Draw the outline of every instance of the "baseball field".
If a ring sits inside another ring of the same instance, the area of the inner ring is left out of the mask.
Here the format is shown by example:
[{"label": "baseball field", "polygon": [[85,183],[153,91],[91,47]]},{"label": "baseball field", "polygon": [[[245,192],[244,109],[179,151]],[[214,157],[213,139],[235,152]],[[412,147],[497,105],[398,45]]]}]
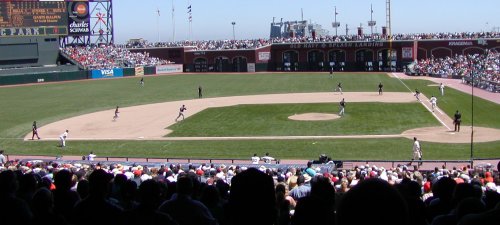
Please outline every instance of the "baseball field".
[{"label": "baseball field", "polygon": [[[91,151],[100,156],[133,157],[239,158],[247,159],[255,153],[262,155],[267,152],[280,159],[308,159],[317,158],[319,154],[326,154],[337,159],[366,159],[407,160],[411,158],[412,137],[420,138],[425,159],[447,160],[470,159],[472,114],[472,98],[474,107],[474,158],[500,158],[500,105],[447,87],[444,96],[440,95],[435,82],[418,79],[399,79],[384,73],[336,73],[332,79],[327,73],[263,73],[259,74],[187,74],[145,77],[145,86],[141,87],[138,77],[106,80],[93,80],[7,87],[0,88],[0,148],[5,149],[8,154],[29,155],[85,155]],[[457,109],[463,114],[461,132],[454,132],[451,118]],[[69,134],[66,148],[58,147],[60,134],[68,128]],[[31,125],[36,119],[41,140],[31,140]],[[432,113],[428,100],[432,94],[438,97],[438,108]],[[339,118],[339,102],[344,98],[346,102],[345,115]],[[183,104],[187,107],[184,120],[175,121]],[[417,87],[422,93],[421,102],[417,101],[412,92]],[[116,121],[112,120],[116,106],[120,106],[120,116]],[[343,94],[333,91],[340,81],[343,87]],[[380,81],[384,86],[384,93],[380,96],[377,91]],[[198,98],[198,86],[203,86],[203,98]]]}]

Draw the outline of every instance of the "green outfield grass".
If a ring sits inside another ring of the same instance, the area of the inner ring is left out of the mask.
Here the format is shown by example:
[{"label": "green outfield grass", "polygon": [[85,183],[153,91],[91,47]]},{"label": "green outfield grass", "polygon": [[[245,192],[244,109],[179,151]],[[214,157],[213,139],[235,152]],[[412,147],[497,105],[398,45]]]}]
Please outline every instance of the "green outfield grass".
[{"label": "green outfield grass", "polygon": [[326,121],[295,121],[287,118],[292,115],[314,112],[336,114],[338,113],[338,103],[304,104],[245,105],[217,108],[209,108],[169,127],[173,131],[169,136],[217,137],[234,136],[314,136],[372,134],[401,134],[403,131],[419,127],[440,126],[439,122],[419,104],[418,102],[401,104],[395,103],[347,103],[345,116],[338,119]]},{"label": "green outfield grass", "polygon": [[[67,140],[69,147],[63,151],[56,147],[57,142],[25,142],[17,139],[30,132],[32,121],[37,120],[39,126],[66,118],[97,111],[135,105],[196,98],[198,85],[203,85],[205,98],[227,96],[278,93],[319,92],[332,91],[339,81],[343,83],[344,91],[377,91],[378,82],[384,83],[384,91],[409,92],[401,82],[384,74],[358,74],[336,73],[334,79],[330,79],[328,73],[295,73],[291,74],[240,74],[223,75],[206,74],[145,77],[145,88],[140,87],[138,78],[83,81],[0,88],[0,148],[5,149],[8,154],[83,155],[92,150],[100,155],[130,156],[215,157],[221,158],[234,157],[246,157],[256,151],[264,152],[268,149],[283,158],[316,158],[318,153],[330,153],[341,158],[368,159],[390,159],[407,158],[411,142],[405,139],[349,140],[323,140],[314,145],[308,145],[314,141],[201,141],[197,142],[191,141],[174,142],[162,141],[78,141]],[[464,124],[470,124],[470,95],[447,88],[445,98],[438,98],[438,105],[445,110],[448,115],[452,115],[457,108],[462,112]],[[500,120],[497,115],[500,110],[499,105],[476,98],[474,102],[474,125],[500,128]],[[467,158],[468,145],[428,143],[429,159],[452,159]],[[478,157],[500,157],[500,141],[475,145]],[[405,82],[413,89],[417,86],[426,96],[437,91],[437,87],[426,87],[431,82],[410,80]],[[347,107],[347,119],[353,115],[350,102]],[[305,125],[311,127],[306,129],[314,129],[318,126]],[[401,150],[400,156],[394,153]],[[387,122],[393,119],[387,116]],[[336,105],[331,110],[336,111]],[[43,137],[43,131],[39,134]]]},{"label": "green outfield grass", "polygon": [[[249,159],[255,152],[259,155],[269,152],[272,156],[283,159],[313,159],[318,158],[319,154],[327,154],[336,159],[367,159],[390,160],[409,160],[412,155],[412,140],[404,138],[392,138],[388,139],[370,139],[300,140],[249,140],[207,141],[79,141],[68,140],[66,149],[57,148],[58,141],[28,141],[20,145],[18,141],[4,140],[2,145],[12,146],[20,146],[16,151],[8,150],[7,154],[42,155],[56,156],[61,155],[74,155],[78,156],[87,155],[91,150],[99,156],[134,157],[163,157],[204,158],[224,158]],[[421,142],[425,160],[433,160],[470,159],[470,144],[442,144],[426,142]],[[474,158],[500,158],[498,148],[500,141],[487,143],[475,143],[474,148]]]}]

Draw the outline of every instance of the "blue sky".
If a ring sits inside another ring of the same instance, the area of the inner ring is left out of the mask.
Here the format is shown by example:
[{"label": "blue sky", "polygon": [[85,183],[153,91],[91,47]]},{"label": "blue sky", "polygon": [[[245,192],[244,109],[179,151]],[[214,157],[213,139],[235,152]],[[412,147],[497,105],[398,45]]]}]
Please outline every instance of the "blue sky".
[{"label": "blue sky", "polygon": [[[378,31],[385,25],[385,0],[313,0],[307,1],[289,0],[173,0],[175,8],[174,14],[175,24],[175,40],[187,40],[189,35],[189,28],[187,8],[189,1],[192,6],[192,33],[191,40],[219,40],[232,38],[232,21],[236,22],[235,29],[236,39],[245,39],[268,38],[270,24],[273,18],[293,21],[301,19],[301,7],[304,13],[304,19],[320,24],[332,34],[336,33],[331,25],[334,19],[334,6],[337,6],[338,15],[336,20],[342,24],[338,34],[345,34],[345,23],[351,28],[356,28],[361,22],[365,28],[365,32],[370,31],[366,24],[370,17],[370,4],[373,4],[373,18],[377,23]],[[435,32],[490,31],[495,27],[500,27],[500,0],[392,0],[392,27],[393,33],[422,33]],[[160,34],[160,41],[172,41],[172,0],[113,0],[115,43],[124,43],[131,38],[142,38],[154,42],[158,40],[158,29]],[[355,29],[351,29],[349,33],[354,34]],[[160,16],[155,12],[160,9]],[[159,20],[159,30],[157,25]]]}]

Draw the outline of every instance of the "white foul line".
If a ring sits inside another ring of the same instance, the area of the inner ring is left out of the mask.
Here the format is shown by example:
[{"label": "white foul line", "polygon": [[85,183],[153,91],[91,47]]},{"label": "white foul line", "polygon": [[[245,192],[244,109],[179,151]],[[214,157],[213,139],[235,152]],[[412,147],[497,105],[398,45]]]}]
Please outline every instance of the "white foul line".
[{"label": "white foul line", "polygon": [[[451,128],[446,125],[434,112],[421,101],[420,101],[423,106],[430,112],[431,112],[434,117],[444,126],[449,130],[451,130]],[[390,73],[399,80],[411,93],[413,93],[411,89],[401,80],[397,74],[393,73]],[[439,108],[438,110],[442,115],[443,113],[439,111]]]}]

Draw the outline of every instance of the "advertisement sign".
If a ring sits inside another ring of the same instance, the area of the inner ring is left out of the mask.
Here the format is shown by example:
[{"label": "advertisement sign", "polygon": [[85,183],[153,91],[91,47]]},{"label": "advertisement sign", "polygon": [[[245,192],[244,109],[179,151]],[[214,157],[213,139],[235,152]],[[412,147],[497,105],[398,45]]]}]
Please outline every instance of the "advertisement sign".
[{"label": "advertisement sign", "polygon": [[68,2],[68,13],[69,17],[68,22],[68,35],[78,36],[81,35],[86,35],[90,34],[90,21],[89,2],[80,2],[76,1],[74,2]]},{"label": "advertisement sign", "polygon": [[144,76],[144,67],[140,66],[136,67],[135,68],[135,76]]},{"label": "advertisement sign", "polygon": [[270,52],[259,52],[258,55],[258,60],[261,61],[266,61],[270,60]]},{"label": "advertisement sign", "polygon": [[92,70],[92,79],[108,78],[123,77],[123,69],[119,68],[114,68],[116,69],[106,69],[96,70]]},{"label": "advertisement sign", "polygon": [[171,64],[167,65],[162,65],[156,66],[156,74],[163,74],[178,73],[182,73],[183,71],[183,65],[181,64]]},{"label": "advertisement sign", "polygon": [[255,63],[247,63],[247,71],[250,72],[256,72],[255,69]]},{"label": "advertisement sign", "polygon": [[413,57],[413,48],[409,47],[403,47],[402,50],[402,58],[405,59],[412,59]]}]

